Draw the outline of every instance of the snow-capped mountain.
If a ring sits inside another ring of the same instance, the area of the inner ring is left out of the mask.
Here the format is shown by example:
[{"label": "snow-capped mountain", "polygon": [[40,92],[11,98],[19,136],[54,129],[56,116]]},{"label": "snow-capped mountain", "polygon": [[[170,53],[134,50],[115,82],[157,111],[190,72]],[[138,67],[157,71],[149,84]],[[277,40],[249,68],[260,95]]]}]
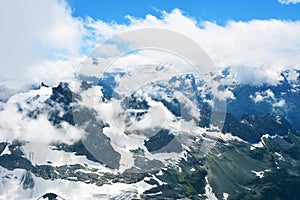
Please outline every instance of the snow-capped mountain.
[{"label": "snow-capped mountain", "polygon": [[[293,189],[299,187],[300,157],[300,131],[299,116],[300,73],[296,70],[282,72],[282,81],[277,85],[267,85],[255,86],[235,83],[225,85],[222,90],[228,99],[226,117],[222,131],[210,127],[213,93],[201,79],[190,74],[171,78],[165,82],[159,81],[144,85],[126,97],[118,89],[121,78],[126,77],[126,73],[105,73],[101,78],[82,76],[75,83],[61,83],[52,87],[43,84],[35,89],[7,97],[0,111],[0,172],[2,179],[0,185],[0,199],[36,199],[46,193],[54,193],[66,199],[215,199],[252,199],[260,196],[271,199],[275,194],[282,195],[294,191],[295,197],[300,195]],[[214,80],[226,82],[230,77],[230,68]]]}]

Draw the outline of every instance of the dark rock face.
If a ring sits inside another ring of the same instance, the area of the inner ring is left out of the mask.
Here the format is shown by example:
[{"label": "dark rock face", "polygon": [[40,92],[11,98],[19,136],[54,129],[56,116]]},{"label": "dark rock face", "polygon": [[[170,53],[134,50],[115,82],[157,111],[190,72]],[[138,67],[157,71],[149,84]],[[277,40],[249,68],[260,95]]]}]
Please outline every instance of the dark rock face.
[{"label": "dark rock face", "polygon": [[42,198],[45,199],[47,198],[49,200],[56,200],[58,196],[59,195],[57,195],[53,193],[47,193],[43,195]]},{"label": "dark rock face", "polygon": [[[57,150],[69,152],[75,152],[76,155],[81,155],[86,156],[87,159],[95,162],[99,162],[104,165],[110,168],[117,169],[119,166],[120,154],[114,151],[110,145],[109,140],[106,138],[102,138],[102,136],[96,137],[98,136],[94,137],[89,137],[84,140],[84,145],[82,141],[79,141],[72,145],[60,144],[56,146],[55,150]],[[87,144],[89,144],[89,148],[90,150],[87,149]],[[106,144],[104,143],[107,142]],[[91,154],[94,153],[96,154]]]},{"label": "dark rock face", "polygon": [[161,100],[162,103],[167,107],[169,111],[177,117],[180,117],[182,115],[181,110],[181,106],[179,101],[177,100],[179,99],[173,98],[171,102],[169,102],[164,99]]},{"label": "dark rock face", "polygon": [[123,99],[121,106],[122,104],[123,109],[138,109],[136,110],[143,109],[149,109],[150,107],[146,100],[143,98],[138,97],[134,95],[129,96],[131,97],[125,97],[124,101]]},{"label": "dark rock face", "polygon": [[85,153],[86,156],[92,160],[99,162],[103,164],[108,167],[115,169],[119,167],[119,163],[121,156],[118,152],[115,151],[111,145],[110,140],[103,132],[103,128],[107,126],[103,121],[97,118],[97,114],[95,111],[85,108],[78,107],[73,110],[74,118],[76,125],[84,129],[87,134],[85,138],[81,139],[81,143],[79,143],[73,147],[76,152]]},{"label": "dark rock face", "polygon": [[35,183],[32,177],[32,175],[30,171],[26,171],[25,174],[24,173],[21,179],[23,189],[32,189],[34,187]]},{"label": "dark rock face", "polygon": [[61,83],[56,87],[52,88],[52,95],[50,97],[51,100],[58,103],[62,103],[63,105],[68,106],[72,103],[73,94],[69,87],[68,83]]},{"label": "dark rock face", "polygon": [[[73,117],[72,108],[72,103],[77,97],[70,89],[68,84],[66,83],[61,83],[56,87],[52,88],[52,94],[49,99],[48,99],[44,102],[51,107],[52,107],[51,111],[48,114],[48,118],[55,126],[59,126],[59,124],[63,121],[65,121],[72,125],[76,125],[75,124]],[[61,111],[57,108],[61,108],[63,112],[61,115]]]},{"label": "dark rock face", "polygon": [[55,148],[53,149],[55,150],[69,152],[75,152],[75,155],[82,155],[86,156],[86,158],[92,161],[98,162],[97,161],[97,159],[87,150],[85,146],[82,142],[83,141],[79,141],[71,145],[63,144],[57,144]]},{"label": "dark rock face", "polygon": [[0,156],[0,166],[1,166],[9,170],[13,170],[17,168],[22,169],[31,170],[33,167],[31,163],[28,159],[24,158],[24,154],[21,149],[23,143],[20,142],[16,140],[17,141],[13,141],[10,145],[9,143],[5,143],[6,147],[8,144],[8,148],[10,152],[10,154],[5,154]]},{"label": "dark rock face", "polygon": [[92,88],[92,84],[91,84],[86,81],[82,81],[81,84],[80,88],[84,91],[84,90],[88,90],[88,89]]},{"label": "dark rock face", "polygon": [[17,140],[13,141],[8,147],[8,148],[12,155],[13,154],[19,156],[23,156],[24,154],[21,149],[21,148],[23,144],[23,143]]},{"label": "dark rock face", "polygon": [[0,156],[4,150],[9,143],[5,142],[0,142]]},{"label": "dark rock face", "polygon": [[0,157],[0,166],[1,166],[9,170],[20,169],[22,169],[31,170],[33,167],[30,161],[27,159],[18,155],[12,154],[6,154],[1,156]]},{"label": "dark rock face", "polygon": [[144,142],[146,143],[144,143],[149,152],[154,152],[159,150],[166,146],[173,140],[175,136],[174,135],[169,133],[169,130],[164,129],[162,130],[161,130],[157,133],[149,138],[150,139]]}]

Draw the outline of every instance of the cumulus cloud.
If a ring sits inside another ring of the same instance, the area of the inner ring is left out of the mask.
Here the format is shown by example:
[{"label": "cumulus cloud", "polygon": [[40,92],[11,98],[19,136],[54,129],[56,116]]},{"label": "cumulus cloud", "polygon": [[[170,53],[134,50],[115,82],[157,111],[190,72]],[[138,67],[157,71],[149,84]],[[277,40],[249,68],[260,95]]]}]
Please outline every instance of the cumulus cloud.
[{"label": "cumulus cloud", "polygon": [[251,94],[250,97],[255,103],[261,102],[265,100],[271,101],[276,100],[274,93],[269,89],[266,90],[261,92],[257,92],[256,91],[255,96],[254,98]]},{"label": "cumulus cloud", "polygon": [[[34,65],[39,65],[46,59],[51,60],[60,59],[65,56],[77,55],[80,49],[81,36],[82,34],[81,27],[82,26],[81,21],[71,16],[71,10],[65,2],[61,0],[44,0],[46,1],[33,0],[26,1],[19,0],[13,1],[1,1],[0,6],[0,24],[1,28],[0,37],[0,73],[2,77],[13,79],[28,79],[32,78],[28,74],[28,70]],[[63,71],[64,67],[60,70]]]},{"label": "cumulus cloud", "polygon": [[48,85],[54,85],[58,83],[59,82],[68,82],[72,81],[82,62],[83,63],[86,59],[85,55],[80,57],[73,57],[69,59],[65,60],[44,60],[39,63],[36,64],[29,68],[28,72],[28,76],[29,76],[32,83],[39,83],[43,82]]},{"label": "cumulus cloud", "polygon": [[282,4],[287,4],[285,5],[290,4],[295,4],[300,3],[300,0],[278,0],[278,2]]},{"label": "cumulus cloud", "polygon": [[286,102],[284,102],[286,101],[282,99],[272,105],[275,107],[284,107]]},{"label": "cumulus cloud", "polygon": [[96,42],[120,33],[140,28],[149,28],[151,27],[169,29],[183,34],[189,37],[202,46],[218,67],[222,68],[230,66],[237,77],[238,81],[242,83],[259,84],[265,83],[276,84],[280,79],[280,72],[289,68],[300,68],[300,35],[300,21],[266,20],[254,20],[246,22],[229,21],[224,27],[212,22],[199,22],[182,14],[180,10],[176,9],[169,13],[163,12],[161,19],[148,14],[145,18],[139,18],[127,17],[130,21],[129,25],[113,23],[106,23],[102,21],[96,21],[89,19],[86,25],[90,30],[94,37]]},{"label": "cumulus cloud", "polygon": [[[19,1],[4,1],[0,7],[0,23],[1,27],[0,38],[0,75],[17,79],[26,77],[30,82],[39,81],[46,79],[56,81],[61,78],[71,77],[80,62],[75,62],[76,57],[81,57],[80,52],[87,54],[100,43],[120,33],[141,28],[161,28],[176,31],[192,39],[204,49],[220,69],[230,66],[238,82],[259,85],[264,83],[277,84],[280,79],[280,72],[286,69],[295,68],[300,69],[300,21],[269,20],[229,21],[224,25],[206,21],[199,21],[184,15],[178,8],[168,13],[163,11],[159,17],[148,14],[143,18],[136,18],[128,15],[129,24],[119,24],[115,22],[108,23],[101,20],[95,20],[89,17],[84,19],[72,17],[72,12],[65,1],[61,0],[47,1],[30,0],[26,2]],[[111,54],[120,52],[113,46],[107,45],[107,51]],[[148,59],[145,54],[136,56],[140,59]]]},{"label": "cumulus cloud", "polygon": [[[5,106],[3,110],[0,111],[0,122],[1,120],[0,129],[2,134],[0,136],[0,141],[7,141],[11,142],[16,139],[22,141],[27,142],[31,142],[43,144],[49,144],[53,142],[62,142],[70,144],[79,139],[80,137],[75,128],[70,125],[66,123],[62,123],[62,128],[55,128],[48,119],[47,114],[41,114],[35,119],[31,118],[25,114],[24,114],[36,109],[43,110],[45,107],[45,100],[49,98],[52,93],[52,88],[43,87],[39,90],[32,90],[26,93],[20,93],[15,95],[9,99]],[[24,112],[23,113],[18,110],[22,108]],[[33,97],[39,97],[35,99]],[[58,110],[58,108],[52,108]]]}]

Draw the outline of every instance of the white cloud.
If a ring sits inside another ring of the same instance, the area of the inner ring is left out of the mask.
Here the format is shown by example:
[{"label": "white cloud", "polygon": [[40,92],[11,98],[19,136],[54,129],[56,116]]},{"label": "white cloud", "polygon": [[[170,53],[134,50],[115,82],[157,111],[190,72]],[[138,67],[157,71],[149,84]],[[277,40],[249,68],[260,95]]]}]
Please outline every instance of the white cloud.
[{"label": "white cloud", "polygon": [[284,102],[286,101],[282,99],[272,105],[275,107],[284,107],[286,102]]},{"label": "white cloud", "polygon": [[70,8],[68,6],[63,0],[46,0],[42,1],[38,0],[30,0],[26,1],[18,0],[12,1],[1,1],[0,6],[0,24],[1,28],[0,35],[0,73],[2,77],[14,79],[29,79],[28,70],[34,65],[38,65],[46,59],[55,60],[62,56],[77,55],[80,49],[81,35],[81,21],[73,17],[72,17]]},{"label": "white cloud", "polygon": [[254,98],[251,96],[249,97],[253,99],[255,103],[260,102],[261,102],[265,99],[264,98],[262,95],[258,94],[254,97],[256,98]]},{"label": "white cloud", "polygon": [[[0,141],[8,141],[10,142],[17,139],[17,140],[42,144],[49,144],[53,142],[72,143],[80,138],[79,134],[75,131],[78,129],[73,128],[69,125],[65,123],[63,124],[61,129],[54,127],[48,119],[46,114],[40,114],[37,119],[33,119],[27,116],[26,113],[37,109],[41,110],[45,109],[45,100],[49,98],[52,93],[52,88],[43,87],[38,90],[32,90],[26,93],[20,93],[15,95],[11,97],[5,105],[4,109],[0,111],[0,129],[2,133],[0,136]],[[19,112],[19,106],[23,109],[23,113]],[[41,95],[36,99],[32,98],[36,96]],[[60,108],[52,108],[58,110]]]},{"label": "white cloud", "polygon": [[84,57],[73,57],[67,60],[53,60],[55,61],[47,60],[41,61],[41,62],[37,64],[32,66],[28,71],[28,74],[31,79],[32,83],[39,83],[43,82],[48,85],[54,85],[60,82],[69,82],[73,79],[76,72],[80,66],[80,64],[86,60],[86,57],[82,56]]},{"label": "white cloud", "polygon": [[284,99],[277,100],[274,93],[269,89],[266,90],[261,92],[256,92],[255,95],[256,96],[250,95],[250,99],[251,99],[256,103],[262,102],[265,101],[271,103],[272,103],[273,107],[284,107],[286,103]]},{"label": "white cloud", "polygon": [[[275,84],[280,80],[280,72],[289,68],[300,69],[300,21],[266,20],[254,20],[246,22],[229,21],[224,27],[213,22],[199,21],[183,15],[181,11],[176,9],[169,13],[163,12],[160,18],[150,15],[143,18],[136,18],[129,16],[130,24],[109,23],[91,18],[82,19],[73,17],[71,11],[64,0],[47,1],[30,0],[25,3],[20,0],[15,1],[4,1],[0,7],[0,23],[1,27],[0,38],[0,70],[1,76],[17,79],[23,78],[33,82],[43,81],[43,79],[57,81],[61,78],[71,77],[79,64],[74,57],[79,56],[80,51],[90,52],[96,45],[113,36],[126,31],[150,27],[174,30],[187,36],[202,46],[218,67],[222,68],[231,66],[238,82],[256,84],[268,83]],[[117,54],[119,50],[112,46],[108,46],[108,50]],[[136,56],[140,59],[150,60],[146,55]]]},{"label": "white cloud", "polygon": [[276,99],[274,93],[269,89],[266,90],[261,92],[257,92],[256,91],[255,96],[254,98],[251,94],[250,97],[255,103],[261,102],[266,100],[271,101],[277,100]]},{"label": "white cloud", "polygon": [[222,67],[231,66],[239,82],[245,83],[260,84],[265,83],[276,84],[280,78],[280,72],[285,69],[290,68],[299,68],[300,66],[300,29],[300,21],[264,20],[254,20],[246,22],[229,21],[224,27],[212,22],[198,22],[190,18],[183,15],[180,10],[176,9],[169,13],[164,12],[161,18],[149,15],[144,18],[137,19],[132,17],[128,17],[130,21],[129,25],[113,23],[106,23],[102,21],[96,21],[89,19],[86,25],[95,37],[95,41],[99,42],[105,39],[122,32],[142,28],[150,28],[148,27],[162,28],[176,31],[189,37],[202,46],[218,67]]},{"label": "white cloud", "polygon": [[278,0],[279,3],[288,5],[289,4],[295,4],[300,3],[300,0]]}]

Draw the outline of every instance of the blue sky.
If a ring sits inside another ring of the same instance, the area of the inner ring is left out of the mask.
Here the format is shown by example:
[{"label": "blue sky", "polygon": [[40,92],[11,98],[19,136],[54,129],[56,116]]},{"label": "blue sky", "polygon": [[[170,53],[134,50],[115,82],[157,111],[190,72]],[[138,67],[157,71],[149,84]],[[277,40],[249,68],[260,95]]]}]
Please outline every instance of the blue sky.
[{"label": "blue sky", "polygon": [[186,13],[185,14],[194,18],[198,21],[212,21],[218,24],[222,24],[227,21],[231,20],[238,21],[248,21],[254,19],[271,19],[292,20],[296,20],[300,19],[300,4],[288,4],[288,5],[280,3],[276,0],[183,0],[128,0],[130,1],[118,0],[103,1],[89,0],[68,0],[68,2],[72,8],[74,16],[84,17],[89,16],[95,19],[100,19],[107,22],[114,21],[118,23],[126,23],[129,21],[125,19],[126,14],[135,17],[143,17],[147,14],[151,14],[155,16],[160,16],[159,10],[163,10],[169,12],[175,8],[178,8]]}]

